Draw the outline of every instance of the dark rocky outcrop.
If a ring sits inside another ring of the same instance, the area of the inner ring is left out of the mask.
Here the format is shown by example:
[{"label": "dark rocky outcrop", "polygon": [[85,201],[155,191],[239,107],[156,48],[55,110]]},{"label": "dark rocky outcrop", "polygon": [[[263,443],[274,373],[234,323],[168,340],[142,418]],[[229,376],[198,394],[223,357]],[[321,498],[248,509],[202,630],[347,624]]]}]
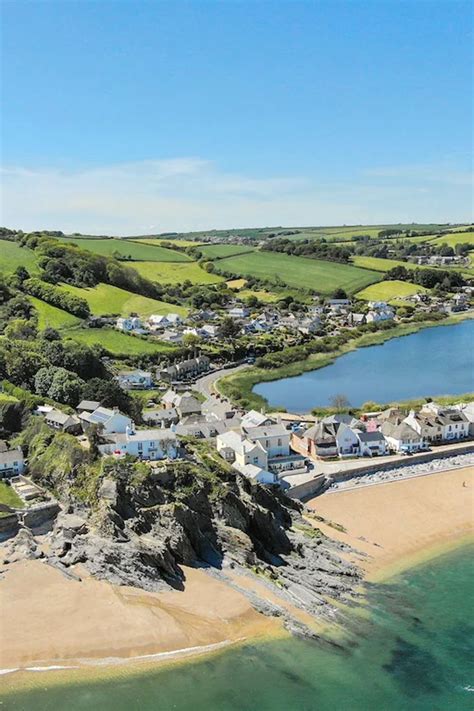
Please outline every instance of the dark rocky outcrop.
[{"label": "dark rocky outcrop", "polygon": [[[92,495],[85,501],[76,497],[77,482],[70,476],[70,484],[61,486],[63,511],[58,517],[45,548],[47,561],[67,574],[75,564],[81,563],[93,575],[101,579],[154,591],[185,587],[185,576],[182,566],[203,566],[212,574],[227,579],[229,568],[237,568],[249,575],[258,575],[261,583],[287,601],[314,614],[330,613],[328,598],[349,601],[360,579],[360,571],[340,556],[347,547],[326,537],[305,520],[303,505],[287,497],[278,489],[256,484],[230,470],[211,450],[204,450],[183,461],[172,463],[153,470],[142,464],[105,460],[95,484]],[[32,536],[23,529],[12,544],[12,555],[15,560],[23,551],[26,557],[41,556]],[[277,606],[246,591],[256,608],[273,615],[288,615]]]}]

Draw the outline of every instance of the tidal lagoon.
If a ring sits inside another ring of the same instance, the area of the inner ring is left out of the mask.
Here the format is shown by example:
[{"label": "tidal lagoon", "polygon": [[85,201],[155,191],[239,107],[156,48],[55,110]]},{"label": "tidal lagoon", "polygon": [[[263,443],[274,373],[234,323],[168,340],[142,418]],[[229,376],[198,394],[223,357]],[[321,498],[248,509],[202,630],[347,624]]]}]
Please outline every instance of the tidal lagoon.
[{"label": "tidal lagoon", "polygon": [[46,711],[52,709],[118,711],[138,710],[143,711],[275,711],[334,711],[339,708],[354,711],[426,711],[468,711],[473,707],[474,681],[472,666],[474,647],[474,587],[473,546],[465,546],[404,573],[386,583],[371,586],[361,609],[349,614],[347,633],[333,646],[291,638],[244,645],[213,657],[138,674],[112,671],[107,679],[71,684],[65,671],[62,684],[47,673],[38,673],[34,679],[35,689],[8,691],[10,684],[15,685],[14,675],[4,677],[3,709],[10,711]]},{"label": "tidal lagoon", "polygon": [[474,390],[474,362],[472,356],[474,345],[474,320],[467,320],[458,324],[423,329],[411,335],[392,339],[383,344],[359,349],[340,357],[331,365],[293,377],[257,384],[253,391],[266,398],[271,406],[281,406],[292,412],[307,412],[316,407],[328,407],[336,394],[344,394],[352,407],[357,407],[368,401],[384,403],[445,394],[461,394]]}]

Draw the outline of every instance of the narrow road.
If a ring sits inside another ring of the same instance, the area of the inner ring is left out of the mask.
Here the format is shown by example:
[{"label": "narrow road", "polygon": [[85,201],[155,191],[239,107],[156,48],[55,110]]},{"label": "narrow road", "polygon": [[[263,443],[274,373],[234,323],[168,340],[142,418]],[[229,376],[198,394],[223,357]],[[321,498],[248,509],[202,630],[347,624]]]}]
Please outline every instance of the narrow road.
[{"label": "narrow road", "polygon": [[215,386],[216,382],[221,378],[232,374],[249,367],[248,364],[244,363],[232,368],[221,369],[216,371],[213,371],[196,380],[193,388],[203,395],[208,400],[213,399],[214,395],[218,392]]}]

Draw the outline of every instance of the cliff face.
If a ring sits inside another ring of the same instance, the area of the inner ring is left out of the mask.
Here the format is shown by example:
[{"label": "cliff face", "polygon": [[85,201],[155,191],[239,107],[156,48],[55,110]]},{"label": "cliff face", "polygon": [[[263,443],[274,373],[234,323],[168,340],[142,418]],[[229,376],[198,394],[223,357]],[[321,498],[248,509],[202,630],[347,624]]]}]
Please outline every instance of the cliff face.
[{"label": "cliff face", "polygon": [[94,575],[112,582],[156,590],[172,587],[179,589],[186,585],[181,565],[206,566],[215,574],[224,575],[229,566],[257,573],[265,584],[272,587],[294,604],[314,614],[321,611],[327,604],[327,597],[348,601],[360,576],[359,571],[340,557],[344,545],[327,538],[304,520],[302,505],[288,498],[280,491],[254,484],[209,457],[202,457],[198,460],[171,464],[151,473],[123,463],[111,466],[98,485],[96,501],[90,510],[79,509],[70,501],[69,513],[60,515],[51,536],[50,562],[64,569],[80,561]]}]

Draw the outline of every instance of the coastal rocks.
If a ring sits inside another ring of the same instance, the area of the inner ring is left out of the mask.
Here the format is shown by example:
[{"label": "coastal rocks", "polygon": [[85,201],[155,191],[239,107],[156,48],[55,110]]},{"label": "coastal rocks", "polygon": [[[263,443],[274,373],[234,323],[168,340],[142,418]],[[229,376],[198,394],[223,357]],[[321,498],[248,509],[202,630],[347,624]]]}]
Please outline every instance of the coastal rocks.
[{"label": "coastal rocks", "polygon": [[[268,599],[277,597],[312,614],[331,616],[334,609],[327,598],[349,601],[360,580],[360,571],[342,558],[343,545],[324,536],[303,519],[303,506],[277,490],[253,483],[221,466],[214,460],[201,463],[187,462],[167,466],[167,476],[158,476],[152,471],[145,477],[134,478],[133,464],[125,462],[111,464],[87,510],[71,496],[67,502],[67,513],[60,513],[48,538],[46,560],[67,574],[79,562],[94,576],[112,583],[153,591],[184,588],[185,577],[181,566],[198,566],[222,575],[230,568],[258,577],[272,592]],[[255,608],[272,615],[288,615],[278,605],[249,590],[243,590]],[[18,548],[27,555],[36,555],[34,539],[23,534],[18,540]]]},{"label": "coastal rocks", "polygon": [[44,557],[43,552],[39,549],[36,541],[31,531],[27,528],[20,528],[16,536],[7,543],[5,553],[4,564],[8,564],[22,560],[29,559],[36,559]]}]

